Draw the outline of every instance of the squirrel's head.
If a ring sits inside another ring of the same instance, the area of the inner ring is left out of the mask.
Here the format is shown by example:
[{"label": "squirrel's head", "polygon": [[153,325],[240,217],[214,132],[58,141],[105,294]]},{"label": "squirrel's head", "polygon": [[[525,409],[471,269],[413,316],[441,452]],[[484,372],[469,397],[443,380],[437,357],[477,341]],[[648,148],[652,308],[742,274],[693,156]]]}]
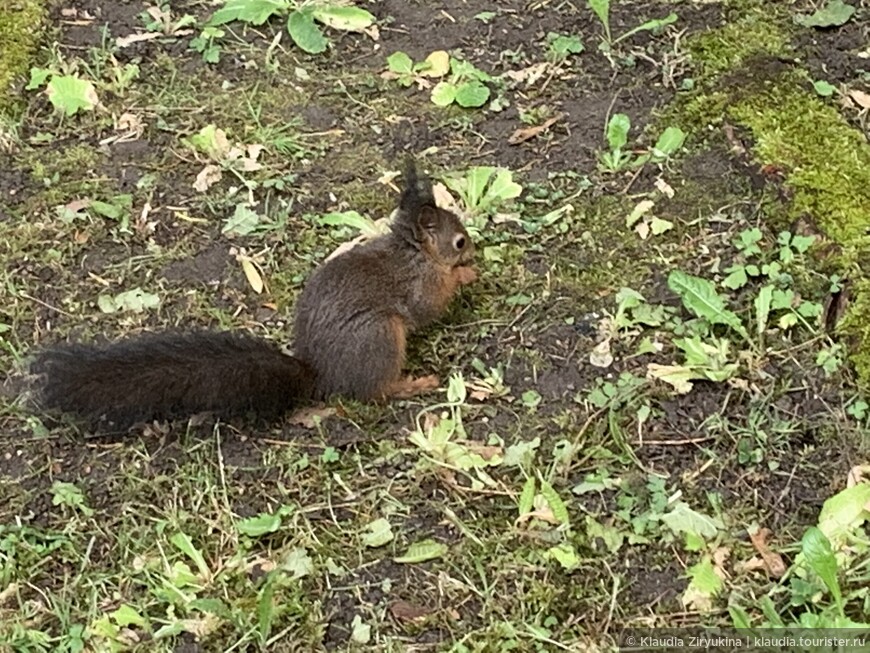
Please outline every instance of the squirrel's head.
[{"label": "squirrel's head", "polygon": [[413,158],[408,157],[405,168],[404,189],[400,199],[398,211],[391,227],[393,232],[431,256],[439,263],[452,267],[470,263],[474,256],[475,246],[457,215],[447,210],[437,207],[434,197],[430,180],[418,178]]}]

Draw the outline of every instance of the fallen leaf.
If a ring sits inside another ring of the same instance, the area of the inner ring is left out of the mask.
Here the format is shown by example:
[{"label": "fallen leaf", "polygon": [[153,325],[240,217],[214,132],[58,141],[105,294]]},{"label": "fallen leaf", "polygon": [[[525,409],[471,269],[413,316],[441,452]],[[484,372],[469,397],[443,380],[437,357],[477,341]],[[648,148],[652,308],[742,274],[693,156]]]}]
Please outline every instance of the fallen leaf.
[{"label": "fallen leaf", "polygon": [[551,66],[548,62],[542,62],[517,71],[507,71],[507,76],[513,80],[519,82],[525,82],[526,86],[531,86],[541,78]]},{"label": "fallen leaf", "polygon": [[739,561],[736,563],[734,568],[735,572],[742,574],[742,573],[758,571],[767,571],[767,566],[763,559],[757,556],[754,556],[748,560],[743,561]]},{"label": "fallen leaf", "polygon": [[406,622],[411,622],[420,620],[433,613],[431,609],[402,600],[399,600],[392,603],[388,608],[395,619]]},{"label": "fallen leaf", "polygon": [[263,292],[265,285],[261,275],[252,259],[243,255],[237,255],[237,259],[241,265],[244,273],[252,289],[258,294]]},{"label": "fallen leaf", "polygon": [[432,191],[437,207],[450,211],[463,217],[464,213],[460,208],[456,200],[447,188],[443,183],[438,182],[433,185]]},{"label": "fallen leaf", "polygon": [[750,533],[750,538],[753,545],[762,558],[769,575],[775,578],[780,578],[785,574],[786,566],[781,556],[771,551],[767,543],[772,534],[770,530],[766,528],[761,528],[754,533]]},{"label": "fallen leaf", "polygon": [[675,193],[674,189],[666,182],[662,178],[658,178],[654,183],[657,189],[664,195],[669,198],[674,198]]},{"label": "fallen leaf", "polygon": [[864,109],[870,109],[870,94],[857,89],[853,89],[848,92],[849,97],[857,104]]},{"label": "fallen leaf", "polygon": [[714,552],[712,556],[714,571],[721,579],[725,580],[728,578],[728,574],[725,568],[725,565],[731,553],[730,549],[726,547],[719,547]]},{"label": "fallen leaf", "polygon": [[508,139],[509,145],[516,145],[534,138],[551,127],[551,126],[564,117],[564,114],[560,113],[550,118],[540,125],[517,129]]},{"label": "fallen leaf", "polygon": [[589,358],[590,364],[596,367],[602,368],[606,368],[613,364],[614,358],[610,349],[610,340],[606,339],[595,346],[590,353]]},{"label": "fallen leaf", "polygon": [[693,385],[690,380],[695,378],[693,371],[683,366],[663,365],[649,362],[647,370],[647,377],[659,379],[671,385],[678,394],[687,394],[692,391]]},{"label": "fallen leaf", "polygon": [[222,178],[222,171],[217,165],[207,165],[197,176],[193,186],[198,192],[204,192]]},{"label": "fallen leaf", "polygon": [[463,442],[468,450],[478,455],[486,461],[490,461],[500,457],[503,455],[503,448],[498,446],[490,445],[481,445],[471,442]]},{"label": "fallen leaf", "polygon": [[117,37],[115,41],[116,46],[120,48],[124,48],[138,42],[149,41],[158,38],[163,35],[157,32],[149,32],[147,33],[137,33],[122,37]]},{"label": "fallen leaf", "polygon": [[868,473],[870,473],[870,465],[856,465],[850,469],[847,475],[847,488],[850,488],[864,481]]},{"label": "fallen leaf", "polygon": [[73,213],[77,213],[82,210],[87,208],[91,203],[90,199],[85,198],[81,199],[74,200],[65,205],[64,208],[68,211]]},{"label": "fallen leaf", "polygon": [[308,407],[297,410],[288,418],[290,424],[301,426],[308,429],[316,428],[317,421],[335,415],[337,411],[335,407],[322,406],[324,407]]}]

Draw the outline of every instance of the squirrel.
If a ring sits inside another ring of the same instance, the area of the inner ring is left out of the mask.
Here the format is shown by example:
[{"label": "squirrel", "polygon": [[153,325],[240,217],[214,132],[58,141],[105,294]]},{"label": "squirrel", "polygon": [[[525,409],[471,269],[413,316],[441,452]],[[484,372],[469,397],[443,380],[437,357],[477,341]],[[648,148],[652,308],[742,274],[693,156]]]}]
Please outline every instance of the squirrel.
[{"label": "squirrel", "polygon": [[206,412],[225,417],[247,413],[272,419],[307,401],[324,401],[336,396],[365,401],[385,401],[391,398],[406,398],[438,388],[437,376],[414,378],[403,376],[407,335],[439,319],[460,287],[473,282],[477,275],[472,264],[475,246],[457,215],[436,205],[430,179],[418,179],[414,160],[407,158],[403,190],[388,232],[327,260],[313,271],[296,304],[294,353],[290,356],[269,341],[248,334],[212,331],[150,333],[131,337],[106,345],[70,343],[56,345],[37,352],[29,369],[39,378],[34,395],[42,410],[67,414],[97,424],[126,428],[145,421],[178,419]]}]

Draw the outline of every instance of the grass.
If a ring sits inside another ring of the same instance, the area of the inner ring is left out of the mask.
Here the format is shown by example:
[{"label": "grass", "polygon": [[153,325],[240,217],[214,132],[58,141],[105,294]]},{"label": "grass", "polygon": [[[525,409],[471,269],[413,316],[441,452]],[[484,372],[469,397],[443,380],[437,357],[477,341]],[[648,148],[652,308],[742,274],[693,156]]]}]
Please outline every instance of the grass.
[{"label": "grass", "polygon": [[[862,271],[865,142],[856,115],[813,92],[805,43],[786,6],[773,13],[743,0],[696,7],[676,4],[677,23],[614,43],[606,56],[595,49],[602,30],[585,7],[551,6],[481,17],[475,4],[446,16],[424,7],[369,5],[379,22],[378,50],[369,35],[329,32],[329,52],[303,55],[276,21],[255,28],[229,23],[215,64],[188,47],[200,29],[120,48],[91,28],[60,27],[59,47],[28,54],[26,66],[58,66],[93,83],[103,108],[60,117],[40,91],[23,92],[19,112],[9,113],[11,166],[0,173],[0,242],[9,254],[0,289],[0,341],[7,378],[0,413],[0,651],[288,650],[477,651],[612,650],[634,630],[787,625],[839,626],[866,622],[866,462],[870,414],[866,399],[867,281]],[[320,223],[327,212],[355,210],[374,220],[388,215],[396,200],[388,182],[404,149],[443,179],[472,178],[484,164],[503,167],[523,189],[473,200],[481,274],[443,320],[413,340],[408,368],[442,376],[444,389],[415,401],[379,406],[340,402],[312,424],[158,423],[135,434],[95,437],[29,406],[21,370],[34,347],[65,338],[84,340],[177,326],[245,329],[287,343],[294,300],[311,270],[355,230]],[[492,86],[494,104],[477,110],[435,106],[425,76],[408,86],[383,76],[387,56],[401,50],[419,61],[441,48],[495,77],[511,71]],[[627,149],[636,163],[668,126],[685,130],[687,144],[670,156],[606,173],[596,166],[613,114],[631,115]],[[263,145],[254,167],[189,145],[210,124],[237,146]],[[613,5],[609,19],[615,34],[668,13],[662,4]],[[101,15],[114,39],[143,28],[133,8],[112,5]],[[135,288],[157,296],[156,307],[104,313],[105,300]],[[523,115],[553,116],[566,113],[523,144],[507,144]],[[240,205],[257,224],[249,234],[225,234],[223,228]],[[548,62],[549,43],[540,31],[571,39],[571,56]],[[254,293],[237,257],[254,258],[267,289]],[[222,178],[200,192],[192,184],[207,165],[219,165]],[[414,27],[423,19],[478,45],[458,53],[446,30]],[[784,56],[799,61],[785,74],[773,63]],[[140,72],[119,85],[119,74],[134,62]],[[195,4],[174,11],[205,18]],[[836,82],[858,88],[857,72]]]}]

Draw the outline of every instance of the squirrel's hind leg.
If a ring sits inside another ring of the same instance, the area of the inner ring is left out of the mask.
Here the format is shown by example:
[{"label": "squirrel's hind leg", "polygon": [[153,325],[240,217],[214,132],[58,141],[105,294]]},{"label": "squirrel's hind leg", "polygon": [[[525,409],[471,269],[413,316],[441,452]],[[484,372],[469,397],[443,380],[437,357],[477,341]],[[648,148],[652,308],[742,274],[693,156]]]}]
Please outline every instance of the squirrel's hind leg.
[{"label": "squirrel's hind leg", "polygon": [[440,384],[440,380],[435,374],[416,378],[409,376],[393,382],[386,388],[385,395],[388,398],[395,398],[397,399],[413,397],[437,389]]}]

